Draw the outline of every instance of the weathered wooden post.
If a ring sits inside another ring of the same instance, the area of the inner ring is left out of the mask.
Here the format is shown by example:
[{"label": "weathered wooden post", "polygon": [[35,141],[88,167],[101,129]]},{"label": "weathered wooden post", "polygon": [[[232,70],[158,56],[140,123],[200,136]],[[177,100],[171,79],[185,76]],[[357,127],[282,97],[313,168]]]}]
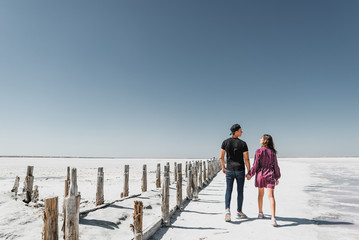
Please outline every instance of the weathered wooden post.
[{"label": "weathered wooden post", "polygon": [[216,166],[216,173],[220,172],[221,168],[221,165],[219,160],[217,158],[216,163],[217,163]]},{"label": "weathered wooden post", "polygon": [[177,162],[174,162],[174,181],[177,182]]},{"label": "weathered wooden post", "polygon": [[211,160],[211,178],[212,180],[215,174],[215,171],[214,160]]},{"label": "weathered wooden post", "polygon": [[63,222],[62,229],[61,229],[64,234],[64,240],[65,238],[65,231],[66,215],[66,198],[69,194],[71,180],[70,182],[70,168],[68,165],[67,170],[67,176],[65,182],[64,191],[63,208]]},{"label": "weathered wooden post", "polygon": [[211,167],[210,162],[211,161],[207,160],[207,177],[208,183],[210,181],[211,177]]},{"label": "weathered wooden post", "polygon": [[45,205],[45,207],[43,215],[43,219],[44,223],[42,235],[42,240],[58,240],[58,196],[50,198],[46,198],[44,199]]},{"label": "weathered wooden post", "polygon": [[215,161],[211,160],[211,179],[213,179],[214,175],[214,162]]},{"label": "weathered wooden post", "polygon": [[128,197],[129,193],[129,165],[125,165],[124,172],[124,189],[122,195],[121,193],[121,197]]},{"label": "weathered wooden post", "polygon": [[104,203],[104,174],[103,167],[99,167],[98,169],[97,182],[96,201],[96,206],[100,205]]},{"label": "weathered wooden post", "polygon": [[187,199],[192,200],[192,177],[193,179],[192,174],[192,169],[189,165],[188,175],[187,182]]},{"label": "weathered wooden post", "polygon": [[183,207],[182,190],[182,165],[180,162],[177,166],[177,183],[176,181],[177,187],[177,208],[181,211],[183,211]]},{"label": "weathered wooden post", "polygon": [[168,161],[166,164],[168,168],[169,184],[170,185],[171,185],[171,181],[170,178],[171,180],[170,175],[170,164]]},{"label": "weathered wooden post", "polygon": [[143,166],[142,181],[142,192],[146,192],[147,190],[147,166],[145,163]]},{"label": "weathered wooden post", "polygon": [[142,231],[143,224],[143,205],[142,201],[134,201],[134,211],[133,218],[134,222],[133,224],[134,240],[142,240],[143,238],[143,229]]},{"label": "weathered wooden post", "polygon": [[170,224],[169,205],[169,172],[168,165],[164,166],[164,180],[162,186],[162,206],[161,204],[162,214],[163,223],[165,226],[169,226]]},{"label": "weathered wooden post", "polygon": [[199,184],[199,188],[203,188],[203,184],[202,173],[202,159],[199,163],[199,178],[198,176]]},{"label": "weathered wooden post", "polygon": [[207,178],[209,182],[211,179],[211,164],[210,160],[207,160]]},{"label": "weathered wooden post", "polygon": [[160,188],[161,186],[161,174],[160,163],[157,164],[156,175],[156,188]]},{"label": "weathered wooden post", "polygon": [[[192,162],[190,162],[188,163],[188,167],[187,171],[192,170],[192,174],[193,173],[192,166]],[[189,179],[189,176],[188,177]]]},{"label": "weathered wooden post", "polygon": [[29,203],[31,201],[31,197],[32,193],[34,179],[33,172],[33,166],[28,166],[27,169],[27,176],[25,177],[24,186],[23,192],[25,192],[25,199],[23,201],[27,203]]},{"label": "weathered wooden post", "polygon": [[203,161],[203,183],[206,184],[207,180],[207,175],[206,172],[207,174],[206,169],[206,161]]},{"label": "weathered wooden post", "polygon": [[32,191],[31,201],[35,203],[39,200],[39,194],[38,187],[36,184],[34,187],[33,193]]},{"label": "weathered wooden post", "polygon": [[14,192],[16,197],[17,195],[17,194],[19,186],[20,177],[16,176],[13,188],[12,188],[11,192]]},{"label": "weathered wooden post", "polygon": [[65,181],[64,194],[64,199],[65,201],[65,197],[68,196],[70,187],[70,182],[71,184],[70,177],[70,168],[68,165],[67,170],[67,176]]},{"label": "weathered wooden post", "polygon": [[198,199],[198,172],[197,163],[199,162],[195,162],[193,168],[192,167],[193,171],[192,185],[193,199],[195,201],[199,200]]},{"label": "weathered wooden post", "polygon": [[67,240],[78,240],[79,238],[79,208],[80,200],[81,196],[78,194],[77,177],[77,169],[72,167],[71,172],[71,177],[70,190],[68,196],[67,196],[65,201],[66,211],[66,219],[65,226],[64,239]]},{"label": "weathered wooden post", "polygon": [[212,160],[212,178],[215,176],[216,172],[216,166],[215,168],[216,163],[215,160]]}]

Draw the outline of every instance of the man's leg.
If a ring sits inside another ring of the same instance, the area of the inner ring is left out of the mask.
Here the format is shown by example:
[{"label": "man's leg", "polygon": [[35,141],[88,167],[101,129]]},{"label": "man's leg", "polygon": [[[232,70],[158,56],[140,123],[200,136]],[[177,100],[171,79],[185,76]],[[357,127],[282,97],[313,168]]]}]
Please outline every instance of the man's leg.
[{"label": "man's leg", "polygon": [[240,172],[236,172],[237,190],[237,210],[240,214],[242,212],[243,196],[243,192],[245,177],[245,172],[243,171],[238,171]]},{"label": "man's leg", "polygon": [[225,203],[225,207],[226,211],[225,216],[225,221],[227,222],[231,221],[230,204],[231,200],[231,196],[233,187],[234,177],[233,172],[227,170],[226,173],[226,186]]},{"label": "man's leg", "polygon": [[229,171],[227,169],[226,174],[226,186],[225,203],[225,210],[230,209],[231,196],[233,187],[234,177],[233,173],[235,172]]}]

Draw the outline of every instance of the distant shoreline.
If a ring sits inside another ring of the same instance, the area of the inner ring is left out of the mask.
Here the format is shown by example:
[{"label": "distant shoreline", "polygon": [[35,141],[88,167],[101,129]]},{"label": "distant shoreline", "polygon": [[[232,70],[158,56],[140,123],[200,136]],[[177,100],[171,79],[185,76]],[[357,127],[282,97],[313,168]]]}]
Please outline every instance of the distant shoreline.
[{"label": "distant shoreline", "polygon": [[97,156],[93,157],[81,156],[17,156],[11,155],[9,156],[0,156],[0,158],[86,158],[86,159],[90,158],[113,159],[209,159],[209,157],[167,157],[103,157]]},{"label": "distant shoreline", "polygon": [[[209,157],[108,157],[94,156],[96,157],[90,156],[24,156],[8,155],[10,156],[2,155],[4,156],[0,156],[0,158],[75,158],[94,159],[98,158],[105,159],[209,159]],[[285,156],[277,158],[359,158],[359,156],[316,156],[296,157],[292,157]]]}]

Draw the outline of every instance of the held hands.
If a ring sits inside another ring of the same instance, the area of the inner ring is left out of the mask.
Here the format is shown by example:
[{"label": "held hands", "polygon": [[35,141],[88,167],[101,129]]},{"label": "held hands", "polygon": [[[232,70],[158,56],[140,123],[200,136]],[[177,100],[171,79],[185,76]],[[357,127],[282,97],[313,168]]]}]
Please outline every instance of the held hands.
[{"label": "held hands", "polygon": [[249,180],[253,177],[249,174],[246,174],[247,181],[248,180]]},{"label": "held hands", "polygon": [[225,175],[226,173],[226,169],[224,168],[222,168],[222,171]]},{"label": "held hands", "polygon": [[279,180],[277,178],[276,183],[277,186],[279,184]]}]

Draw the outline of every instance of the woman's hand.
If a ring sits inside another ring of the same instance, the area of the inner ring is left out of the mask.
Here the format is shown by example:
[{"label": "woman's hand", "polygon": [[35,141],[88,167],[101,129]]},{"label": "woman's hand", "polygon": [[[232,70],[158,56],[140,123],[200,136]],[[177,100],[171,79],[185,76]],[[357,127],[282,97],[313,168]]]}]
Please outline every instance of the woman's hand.
[{"label": "woman's hand", "polygon": [[277,178],[276,183],[277,186],[279,184],[279,180]]},{"label": "woman's hand", "polygon": [[224,168],[222,168],[222,171],[225,175],[226,173],[226,169]]}]

